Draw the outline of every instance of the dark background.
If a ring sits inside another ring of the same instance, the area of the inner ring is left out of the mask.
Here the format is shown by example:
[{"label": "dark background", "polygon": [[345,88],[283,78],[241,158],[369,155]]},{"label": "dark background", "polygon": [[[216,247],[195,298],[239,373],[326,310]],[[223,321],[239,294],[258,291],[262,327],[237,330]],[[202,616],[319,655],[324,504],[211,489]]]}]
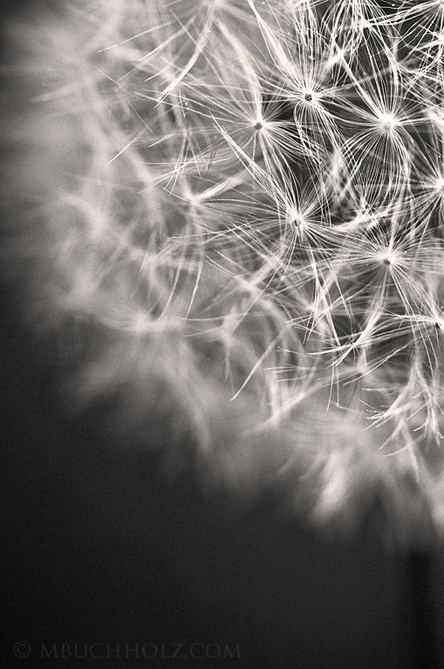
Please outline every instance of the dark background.
[{"label": "dark background", "polygon": [[[220,666],[297,667],[311,669],[442,667],[444,656],[439,641],[444,609],[442,565],[437,551],[388,550],[371,530],[346,539],[322,538],[305,528],[302,522],[285,520],[276,512],[276,500],[267,496],[245,511],[229,507],[221,496],[202,495],[192,470],[167,478],[161,457],[133,449],[117,451],[109,446],[100,427],[110,406],[97,406],[71,419],[56,391],[63,369],[51,361],[54,357],[21,322],[14,304],[17,298],[12,287],[3,289],[2,332],[2,464],[4,579],[5,651],[6,667],[70,666],[75,667]],[[136,659],[132,653],[125,659],[125,645],[142,647],[144,643],[164,644],[164,654],[172,653],[173,644],[182,643],[184,655],[192,642],[239,648],[240,659]],[[61,658],[62,644],[120,643],[121,657],[77,659]],[[15,658],[12,649],[19,641],[27,641],[33,651],[28,659]],[[59,658],[41,658],[42,644],[48,649],[57,644]]]},{"label": "dark background", "polygon": [[[110,667],[223,667],[228,666],[312,669],[411,669],[422,666],[432,669],[444,666],[444,552],[441,546],[389,549],[369,528],[347,539],[320,537],[298,520],[283,520],[276,511],[277,500],[266,496],[247,510],[231,508],[223,497],[203,495],[192,470],[168,478],[161,456],[131,448],[114,450],[100,428],[113,406],[95,406],[72,419],[57,383],[66,372],[46,344],[28,330],[19,314],[20,295],[16,284],[5,281],[1,287],[0,373],[2,534],[2,651],[5,667]],[[62,657],[64,643],[73,651],[74,644],[120,644],[120,659],[114,651],[108,659]],[[180,655],[188,654],[191,643],[211,645],[210,655],[219,647],[239,648],[239,658],[161,658],[160,654],[171,655],[181,642]],[[24,641],[30,644],[31,653],[27,659],[14,656],[14,644]],[[142,658],[141,647],[152,642],[159,651],[155,659]],[[49,649],[56,643],[59,658],[41,658],[42,645]],[[125,644],[139,648],[139,660],[131,649],[125,658]],[[2,21],[10,8],[3,2],[0,14]],[[159,430],[153,430],[152,440],[159,441]],[[16,9],[32,3],[14,2]]]},{"label": "dark background", "polygon": [[[58,382],[66,373],[50,343],[34,336],[19,314],[20,295],[15,284],[4,282],[1,295],[1,460],[3,583],[3,667],[107,667],[190,666],[294,667],[304,669],[411,669],[422,666],[432,669],[444,666],[444,551],[439,547],[389,549],[370,526],[347,538],[321,537],[297,520],[284,520],[277,511],[278,501],[269,494],[244,510],[229,505],[222,495],[203,494],[192,469],[168,477],[164,460],[156,451],[113,447],[101,428],[114,407],[105,401],[72,418]],[[113,650],[105,659],[63,657],[63,644],[73,652],[75,642],[83,655],[83,644],[120,644],[120,659]],[[210,656],[226,645],[241,656],[192,659],[183,657],[193,643],[208,645]],[[29,642],[32,654],[27,658],[14,657],[14,643]],[[148,643],[159,652],[151,661],[142,655],[142,646]],[[147,446],[159,446],[159,429],[147,433]],[[59,657],[41,657],[43,646],[50,650],[55,645]],[[180,658],[161,658],[170,655],[181,643]],[[139,659],[131,649],[125,658],[125,644],[139,649]]]}]

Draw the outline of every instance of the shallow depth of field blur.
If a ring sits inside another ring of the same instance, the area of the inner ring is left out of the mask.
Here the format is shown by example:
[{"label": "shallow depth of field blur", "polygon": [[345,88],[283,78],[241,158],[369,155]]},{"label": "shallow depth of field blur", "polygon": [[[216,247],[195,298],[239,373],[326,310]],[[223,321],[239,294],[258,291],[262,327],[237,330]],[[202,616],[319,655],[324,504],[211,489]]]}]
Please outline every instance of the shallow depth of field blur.
[{"label": "shallow depth of field blur", "polygon": [[227,486],[242,498],[265,486],[281,488],[291,507],[315,522],[357,524],[376,494],[382,498],[390,532],[398,538],[417,533],[426,516],[437,530],[444,529],[443,417],[444,255],[444,2],[255,0],[69,0],[55,11],[46,8],[8,25],[10,92],[7,100],[9,157],[4,188],[11,210],[21,212],[5,224],[8,273],[20,285],[24,316],[37,331],[71,350],[65,389],[82,406],[104,395],[117,397],[112,432],[141,446],[152,447],[152,414],[167,421],[174,462],[188,456],[180,450],[181,434],[192,440],[198,469],[207,484]]}]

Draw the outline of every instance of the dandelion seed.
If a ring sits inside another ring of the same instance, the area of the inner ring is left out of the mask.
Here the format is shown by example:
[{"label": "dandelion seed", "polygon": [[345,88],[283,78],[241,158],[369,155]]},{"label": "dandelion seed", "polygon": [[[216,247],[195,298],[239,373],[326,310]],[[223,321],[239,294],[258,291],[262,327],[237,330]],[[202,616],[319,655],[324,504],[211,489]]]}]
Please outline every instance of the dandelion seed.
[{"label": "dandelion seed", "polygon": [[379,118],[383,128],[388,131],[391,132],[395,127],[399,125],[399,123],[393,114],[382,114]]},{"label": "dandelion seed", "polygon": [[125,394],[126,426],[155,410],[159,386],[180,427],[194,441],[199,458],[216,477],[232,485],[239,469],[247,486],[258,487],[256,449],[245,450],[245,435],[270,436],[265,479],[268,483],[296,472],[295,462],[304,461],[305,472],[296,474],[292,489],[306,485],[311,506],[307,516],[320,522],[357,515],[369,480],[388,489],[387,502],[397,519],[397,501],[406,470],[412,473],[435,515],[444,508],[442,477],[432,463],[444,458],[433,451],[444,430],[443,362],[444,190],[444,3],[440,0],[386,4],[371,0],[297,0],[114,1],[112,12],[68,2],[66,23],[21,28],[33,58],[22,55],[18,67],[33,103],[11,114],[12,160],[4,171],[8,196],[26,219],[6,235],[20,275],[29,277],[29,310],[56,330],[68,317],[81,328],[86,320],[107,333],[97,345],[97,360],[83,371],[80,395]]}]

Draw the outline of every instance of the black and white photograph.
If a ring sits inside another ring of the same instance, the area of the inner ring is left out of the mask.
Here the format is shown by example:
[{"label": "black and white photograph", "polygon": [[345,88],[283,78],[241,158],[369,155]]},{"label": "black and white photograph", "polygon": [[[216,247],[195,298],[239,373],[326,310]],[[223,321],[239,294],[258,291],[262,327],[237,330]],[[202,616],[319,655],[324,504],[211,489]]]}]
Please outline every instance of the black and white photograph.
[{"label": "black and white photograph", "polygon": [[0,10],[0,426],[2,513],[3,665],[9,669],[269,668],[274,669],[439,669],[444,667],[444,0],[8,0]]}]

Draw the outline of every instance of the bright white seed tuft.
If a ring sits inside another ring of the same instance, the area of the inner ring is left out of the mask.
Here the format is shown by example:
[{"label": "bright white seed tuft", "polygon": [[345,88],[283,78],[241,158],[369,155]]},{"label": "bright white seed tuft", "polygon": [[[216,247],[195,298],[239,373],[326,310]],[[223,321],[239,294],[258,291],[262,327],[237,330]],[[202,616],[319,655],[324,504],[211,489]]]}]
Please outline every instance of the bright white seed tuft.
[{"label": "bright white seed tuft", "polygon": [[444,275],[444,77],[442,44],[444,2],[398,3],[388,9],[374,0],[292,1],[164,0],[65,0],[63,12],[31,16],[9,25],[11,94],[5,95],[4,140],[12,144],[4,179],[9,211],[19,212],[7,230],[8,256],[28,300],[25,309],[39,328],[60,332],[95,334],[94,355],[79,361],[72,393],[86,400],[113,394],[121,399],[115,420],[121,439],[150,441],[150,415],[164,410],[173,433],[191,438],[202,475],[245,496],[270,486],[284,491],[289,503],[316,523],[358,524],[375,492],[381,492],[387,506],[389,533],[397,539],[418,535],[417,510],[427,508],[434,526],[444,531],[444,367],[442,354]]}]

